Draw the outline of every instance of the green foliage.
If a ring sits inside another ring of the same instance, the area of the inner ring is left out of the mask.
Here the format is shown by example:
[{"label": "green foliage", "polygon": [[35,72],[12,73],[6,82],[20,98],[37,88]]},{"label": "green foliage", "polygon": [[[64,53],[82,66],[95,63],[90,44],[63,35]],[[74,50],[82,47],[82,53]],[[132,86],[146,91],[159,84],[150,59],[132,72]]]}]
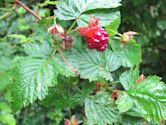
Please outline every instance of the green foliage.
[{"label": "green foliage", "polygon": [[139,35],[135,38],[142,47],[143,63],[142,61],[141,68],[141,72],[146,75],[156,74],[162,77],[163,81],[166,81],[166,71],[165,64],[166,60],[165,55],[166,51],[165,36],[165,24],[164,22],[166,18],[165,17],[166,7],[165,9],[166,3],[166,1],[160,0],[155,0],[151,1],[145,0],[137,0],[133,1],[127,0],[123,0],[125,1],[122,1],[121,13],[122,17],[121,16],[122,21],[120,29],[120,32],[124,32],[133,30],[139,33]]},{"label": "green foliage", "polygon": [[130,40],[128,44],[126,45],[121,44],[121,43],[116,40],[111,39],[110,41],[111,45],[111,46],[113,50],[120,58],[122,62],[122,65],[125,67],[132,67],[136,65],[139,65],[141,63],[142,59],[141,48],[139,44],[135,42],[137,41],[133,40]]},{"label": "green foliage", "polygon": [[[108,9],[104,10],[100,11],[102,10],[96,10],[87,12],[81,15],[77,21],[77,22],[79,26],[84,26],[88,24],[86,23],[88,23],[91,16],[94,16],[100,19],[100,23],[99,21],[100,26],[103,26],[104,27],[110,24],[111,24],[117,20],[118,20],[119,16],[120,16],[120,12],[119,11],[109,10],[111,9]],[[107,18],[110,17],[112,18]]]},{"label": "green foliage", "polygon": [[[45,41],[41,43],[33,43],[26,46],[25,47],[25,52],[30,56],[23,58],[16,59],[19,61],[16,61],[16,66],[14,66],[13,71],[14,77],[13,75],[14,82],[14,86],[12,86],[12,96],[14,100],[13,106],[15,110],[17,110],[23,106],[21,105],[26,105],[30,103],[33,103],[37,98],[41,100],[48,94],[48,87],[54,86],[57,82],[57,78],[56,78],[60,70],[61,71],[63,67],[64,66],[59,66],[57,61],[57,65],[55,59],[55,55],[54,57],[55,52],[56,51],[52,49],[50,44],[46,41]],[[65,75],[69,76],[69,71],[65,70],[64,76]]]},{"label": "green foliage", "polygon": [[[142,0],[134,1],[128,1],[126,6],[126,1],[122,1],[123,7],[120,0],[68,0],[54,1],[46,0],[41,2],[32,0],[28,1],[22,0],[23,3],[28,6],[34,11],[44,18],[42,20],[36,21],[34,17],[28,13],[30,11],[20,7],[10,8],[14,6],[12,0],[7,1],[0,1],[0,16],[0,30],[0,120],[0,124],[9,125],[57,125],[64,124],[64,120],[71,120],[72,116],[76,116],[76,121],[81,121],[85,125],[107,125],[105,124],[128,125],[163,124],[166,119],[166,87],[159,77],[154,75],[146,77],[142,81],[138,82],[139,76],[142,72],[144,67],[140,66],[142,61],[142,54],[144,59],[146,55],[154,54],[150,61],[156,59],[158,51],[152,48],[150,53],[145,54],[145,50],[141,51],[141,45],[145,45],[145,41],[158,38],[165,29],[165,20],[158,18],[159,11],[164,12],[164,3],[155,5],[157,0],[150,2]],[[79,35],[76,28],[82,26],[87,26],[89,19],[93,16],[99,18],[99,26],[105,28],[109,36],[108,48],[102,52],[87,48],[86,42],[86,38]],[[123,33],[128,31],[134,30],[141,35],[130,38],[124,43],[121,38]],[[65,32],[56,32],[57,25],[61,25]],[[135,10],[143,15],[134,15]],[[122,19],[120,12],[118,8],[122,8]],[[50,26],[56,29],[50,30]],[[148,2],[148,6],[143,5]],[[151,17],[151,21],[146,19]],[[143,41],[140,46],[139,41]],[[122,34],[117,30],[121,30]],[[133,21],[129,22],[130,18]],[[124,12],[128,10],[129,13]],[[55,16],[52,15],[54,11]]]},{"label": "green foliage", "polygon": [[111,124],[118,121],[119,117],[119,115],[116,109],[112,106],[111,105],[112,101],[108,94],[103,92],[99,92],[95,97],[90,97],[85,100],[85,113],[88,120],[88,124],[91,125],[97,124],[98,125]]},{"label": "green foliage", "polygon": [[90,50],[88,49],[86,50],[82,50],[76,51],[75,50],[74,55],[78,57],[76,58],[79,66],[78,65],[79,69],[80,77],[85,79],[89,79],[89,81],[93,81],[97,80],[101,78],[103,78],[107,80],[113,81],[113,79],[111,73],[112,72],[116,70],[120,67],[121,63],[117,56],[111,51],[109,51],[109,50],[102,53],[98,52],[94,50]]},{"label": "green foliage", "polygon": [[137,78],[138,80],[139,74],[139,69],[137,68],[134,70],[131,69],[130,71],[127,71],[121,74],[119,79],[121,83],[125,90],[130,90],[128,89],[132,88],[133,85],[135,85]]},{"label": "green foliage", "polygon": [[[94,16],[99,17],[101,20],[101,25],[104,26],[108,25],[111,22],[115,19],[119,17],[120,15],[118,11],[112,11],[114,10],[109,8],[115,8],[121,5],[120,2],[122,0],[112,0],[114,1],[104,0],[103,1],[97,0],[98,1],[94,0],[66,0],[64,1],[60,1],[58,5],[57,6],[57,10],[55,11],[55,15],[61,20],[72,20],[77,19],[77,22],[79,26],[84,25],[89,21],[89,17],[93,15]],[[101,12],[101,8],[103,9]],[[91,11],[94,10],[96,11]],[[108,18],[111,17],[113,18]],[[97,9],[99,10],[96,10]]]},{"label": "green foliage", "polygon": [[137,107],[141,110],[141,109],[147,113],[144,116],[144,117],[153,121],[154,122],[159,122],[163,119],[165,119],[165,101],[166,93],[165,95],[166,87],[163,82],[161,82],[159,77],[155,76],[150,76],[148,77],[140,83],[138,85],[134,86],[134,88],[129,90],[129,94],[134,100]]},{"label": "green foliage", "polygon": [[120,23],[120,18],[118,18],[116,19],[107,26],[106,29],[110,36],[112,36],[117,35],[115,34],[119,31],[118,30]]},{"label": "green foliage", "polygon": [[12,111],[10,107],[10,106],[5,103],[0,103],[0,115],[1,113],[0,118],[0,123],[7,125],[15,125],[16,123],[16,121],[13,114],[12,115]]},{"label": "green foliage", "polygon": [[121,113],[125,112],[132,108],[134,104],[134,102],[131,98],[130,96],[125,93],[121,95],[120,96],[116,102],[117,103],[117,107]]},{"label": "green foliage", "polygon": [[[139,83],[136,83],[135,77],[135,73],[138,72],[137,69],[136,70],[132,70],[124,73],[121,75],[121,80],[122,84],[126,90],[129,90],[124,95],[120,96],[120,97],[117,102],[119,109],[121,112],[129,110],[133,105],[133,101],[134,102],[137,108],[142,111],[143,114],[142,115],[148,120],[150,120],[154,122],[154,123],[157,122],[159,123],[162,119],[165,119],[165,97],[166,87],[164,83],[160,81],[160,78],[156,76],[150,76],[145,79]],[[125,100],[128,100],[125,106],[123,104],[123,102]],[[125,108],[122,108],[123,105]],[[124,99],[123,101],[122,99],[123,96],[123,100]],[[130,78],[130,82],[129,80]]]}]

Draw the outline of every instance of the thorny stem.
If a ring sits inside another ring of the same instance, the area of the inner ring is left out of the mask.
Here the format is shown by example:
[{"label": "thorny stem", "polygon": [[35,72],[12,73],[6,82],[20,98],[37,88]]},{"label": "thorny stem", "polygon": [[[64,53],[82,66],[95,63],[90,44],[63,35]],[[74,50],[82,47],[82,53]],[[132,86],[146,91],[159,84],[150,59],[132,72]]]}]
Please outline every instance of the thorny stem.
[{"label": "thorny stem", "polygon": [[28,7],[20,1],[18,0],[15,1],[15,2],[22,7],[31,14],[39,20],[43,19],[38,15],[38,14],[33,11]]}]

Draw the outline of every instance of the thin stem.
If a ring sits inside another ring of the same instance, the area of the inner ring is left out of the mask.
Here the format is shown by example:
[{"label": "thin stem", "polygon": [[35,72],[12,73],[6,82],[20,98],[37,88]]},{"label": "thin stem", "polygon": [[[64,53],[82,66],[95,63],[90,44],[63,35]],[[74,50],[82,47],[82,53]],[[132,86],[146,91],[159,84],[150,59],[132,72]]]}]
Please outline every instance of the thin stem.
[{"label": "thin stem", "polygon": [[61,49],[60,48],[56,48],[60,55],[64,61],[65,64],[69,67],[72,72],[78,76],[79,76],[79,75],[76,69],[75,69],[70,65],[69,65],[67,60],[64,55]]},{"label": "thin stem", "polygon": [[11,12],[6,12],[4,15],[0,16],[0,20],[2,20],[10,16],[11,14]]},{"label": "thin stem", "polygon": [[74,29],[69,32],[72,33],[78,30],[76,29]]},{"label": "thin stem", "polygon": [[72,115],[71,108],[69,108],[69,116],[71,119]]},{"label": "thin stem", "polygon": [[76,20],[75,20],[67,32],[67,34],[69,34],[75,25],[76,24]]},{"label": "thin stem", "polygon": [[109,29],[110,31],[116,34],[121,37],[122,37],[122,34],[119,33],[111,29]]},{"label": "thin stem", "polygon": [[[16,3],[14,3],[12,8],[10,9],[4,9],[5,11],[9,11],[7,12],[1,16],[0,15],[0,20],[2,20],[7,18],[11,16],[12,12],[16,7]],[[0,8],[0,10],[4,11],[3,10],[3,8]]]},{"label": "thin stem", "polygon": [[43,19],[38,15],[38,14],[33,11],[28,7],[21,2],[22,1],[16,0],[16,3],[22,7],[27,11],[34,16],[39,20]]},{"label": "thin stem", "polygon": [[121,82],[119,81],[115,81],[111,82],[111,84],[117,84]]}]

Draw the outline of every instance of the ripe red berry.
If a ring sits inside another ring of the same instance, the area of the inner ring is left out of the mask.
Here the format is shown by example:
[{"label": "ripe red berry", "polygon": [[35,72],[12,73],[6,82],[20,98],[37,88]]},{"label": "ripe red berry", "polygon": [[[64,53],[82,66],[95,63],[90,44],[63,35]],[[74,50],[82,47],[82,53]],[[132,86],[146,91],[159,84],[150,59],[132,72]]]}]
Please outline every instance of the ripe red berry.
[{"label": "ripe red berry", "polygon": [[96,49],[98,51],[104,51],[107,47],[108,39],[108,35],[106,31],[101,27],[99,27],[99,19],[95,18],[96,17],[91,17],[90,20],[89,25],[86,27],[81,27],[77,28],[79,33],[81,36],[85,36],[86,38],[86,42],[88,46],[88,48],[92,49]]}]

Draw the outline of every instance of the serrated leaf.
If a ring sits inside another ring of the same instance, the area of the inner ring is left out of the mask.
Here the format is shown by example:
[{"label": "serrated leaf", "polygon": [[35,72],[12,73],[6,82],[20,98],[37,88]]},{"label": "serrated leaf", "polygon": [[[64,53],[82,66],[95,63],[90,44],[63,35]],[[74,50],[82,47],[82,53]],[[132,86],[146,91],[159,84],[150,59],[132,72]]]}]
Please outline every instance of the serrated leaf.
[{"label": "serrated leaf", "polygon": [[109,95],[107,93],[103,92],[98,92],[96,96],[95,97],[87,98],[86,97],[85,104],[85,114],[87,118],[88,125],[102,125],[111,124],[118,121],[119,117],[119,115],[117,111],[114,107],[111,106],[111,99]]},{"label": "serrated leaf", "polygon": [[134,104],[134,102],[130,96],[126,93],[123,94],[119,96],[121,97],[118,97],[118,100],[116,101],[117,107],[120,112],[121,113],[125,112],[132,108]]},{"label": "serrated leaf", "polygon": [[120,18],[120,13],[119,11],[107,10],[93,10],[95,11],[90,11],[83,14],[78,18],[77,22],[79,26],[84,26],[88,25],[89,21],[91,16],[94,16],[100,19],[99,24],[99,25],[104,27],[110,24],[111,24],[116,20]]},{"label": "serrated leaf", "polygon": [[[103,10],[96,13],[96,11],[92,12],[91,10],[102,9],[106,9],[115,8],[121,5],[121,3],[120,5],[121,0],[101,0],[103,1],[99,0],[66,0],[64,1],[60,1],[58,5],[57,6],[57,10],[55,11],[55,15],[61,20],[72,20],[77,19],[77,22],[79,26],[80,26],[87,22],[89,18],[89,16],[93,15],[101,18],[101,22],[102,26],[106,26],[104,25],[111,23],[107,21],[112,21],[112,17],[110,16],[114,15],[114,16],[118,13],[111,11],[105,11]],[[118,15],[119,17],[119,14]],[[107,22],[104,22],[105,21]]]},{"label": "serrated leaf", "polygon": [[41,58],[46,59],[52,54],[53,50],[53,49],[49,43],[47,42],[49,41],[44,41],[41,43],[39,43],[35,44],[37,43],[24,44],[23,47],[24,45],[24,50],[27,55],[33,58]]},{"label": "serrated leaf", "polygon": [[166,109],[166,87],[164,83],[160,81],[160,78],[156,76],[150,76],[148,77],[142,81],[138,84],[133,87],[135,88],[130,89],[128,92],[129,95],[133,98],[135,103],[138,108],[143,110],[147,113],[143,116],[147,119],[150,119],[152,123],[153,122],[161,122],[159,121],[166,118],[166,113],[165,115]]},{"label": "serrated leaf", "polygon": [[111,39],[110,42],[111,42],[111,46],[114,52],[121,58],[122,64],[125,67],[134,67],[135,65],[139,65],[141,63],[142,59],[141,49],[140,45],[136,43],[136,41],[132,39],[132,41],[131,39],[127,45],[123,45],[123,47],[120,42],[114,39]]},{"label": "serrated leaf", "polygon": [[76,75],[72,69],[71,68],[70,64],[68,65],[64,63],[64,61],[58,59],[58,56],[57,56],[54,61],[55,61],[55,62],[54,66],[55,64],[57,68],[56,67],[57,72],[63,76],[69,77],[73,77],[76,76]]},{"label": "serrated leaf", "polygon": [[130,110],[126,112],[126,115],[128,115],[132,117],[139,117],[143,118],[143,116],[147,113],[142,109],[140,109],[135,106],[137,105],[134,105]]},{"label": "serrated leaf", "polygon": [[111,73],[112,72],[116,70],[120,67],[121,63],[119,59],[112,51],[108,50],[107,50],[104,52],[99,52],[95,50],[86,49],[86,50],[75,51],[74,53],[77,57],[79,67],[79,71],[81,78],[88,79],[90,80],[88,81],[94,81],[99,79],[100,78],[104,78],[104,79],[112,81],[113,79]]},{"label": "serrated leaf", "polygon": [[106,31],[110,34],[108,35],[113,36],[117,34],[115,33],[119,31],[118,30],[120,23],[120,18],[117,18],[111,22],[107,27],[106,25]]},{"label": "serrated leaf", "polygon": [[[70,76],[74,74],[64,65],[60,63],[57,59],[58,58],[55,54],[55,52],[48,42],[44,42],[38,43],[38,42],[30,44],[24,46],[26,51],[25,51],[28,55],[28,57],[20,58],[16,61],[13,71],[14,76],[13,78],[14,84],[12,84],[13,107],[15,111],[23,106],[30,104],[28,103],[32,103],[37,99],[38,99],[42,100],[48,93],[48,87],[50,87],[56,84],[57,82],[57,75],[60,74],[66,76]],[[63,74],[61,73],[64,72]]]},{"label": "serrated leaf", "polygon": [[[139,110],[140,112],[141,110],[141,116],[145,118],[149,121],[156,124],[160,122],[160,120],[165,119],[166,117],[166,113],[165,115],[166,109],[166,87],[164,83],[159,80],[162,78],[155,76],[150,76],[141,81],[142,82],[136,83],[137,76],[138,78],[138,72],[136,68],[135,70],[131,70],[124,73],[120,76],[121,82],[125,89],[128,90],[127,93],[130,98],[131,99],[133,100],[136,107],[139,111],[134,111],[136,112],[131,114],[136,114],[136,113],[140,114]],[[130,101],[132,100],[127,100]]]},{"label": "serrated leaf", "polygon": [[137,80],[139,76],[139,72],[138,68],[133,69],[135,70],[132,69],[121,74],[119,79],[121,83],[125,90],[129,90],[132,86],[136,84],[136,80]]},{"label": "serrated leaf", "polygon": [[63,1],[60,1],[57,6],[58,11],[55,11],[56,16],[61,20],[70,20],[78,18],[81,14],[87,11],[96,9],[111,8],[115,8],[121,5],[120,2],[122,0],[101,0],[103,1],[99,0],[67,0]]},{"label": "serrated leaf", "polygon": [[[14,84],[12,86],[12,95],[14,100],[13,104],[13,108],[17,110],[18,109],[22,107],[24,105],[26,105],[30,103],[33,103],[37,98],[41,100],[47,95],[48,91],[48,87],[53,85],[57,83],[55,79],[57,74],[55,73],[53,65],[45,59],[40,59],[24,58],[21,60],[18,61],[13,73],[15,74],[14,79],[16,79]],[[55,81],[53,81],[54,79]]]},{"label": "serrated leaf", "polygon": [[122,125],[145,125],[146,123],[149,124],[142,118],[138,117],[134,117],[127,115],[123,115],[122,118]]}]

